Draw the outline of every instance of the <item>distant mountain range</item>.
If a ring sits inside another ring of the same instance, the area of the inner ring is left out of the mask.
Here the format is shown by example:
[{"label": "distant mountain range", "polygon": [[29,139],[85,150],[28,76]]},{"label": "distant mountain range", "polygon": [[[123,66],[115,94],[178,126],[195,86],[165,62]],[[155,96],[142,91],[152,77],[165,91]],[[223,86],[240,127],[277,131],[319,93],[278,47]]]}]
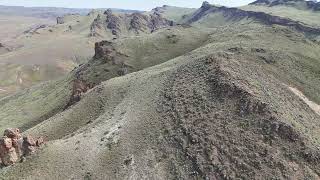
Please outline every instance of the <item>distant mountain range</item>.
[{"label": "distant mountain range", "polygon": [[[0,5],[0,15],[11,15],[26,16],[30,17],[47,18],[51,19],[56,17],[65,15],[66,14],[77,14],[84,15],[89,13],[93,9],[82,9],[70,8],[50,7],[33,7],[13,6],[4,6]],[[112,8],[113,11],[120,12],[130,13],[135,12],[140,12],[136,10],[135,10],[113,9]],[[103,8],[100,10],[105,10],[108,8]]]}]

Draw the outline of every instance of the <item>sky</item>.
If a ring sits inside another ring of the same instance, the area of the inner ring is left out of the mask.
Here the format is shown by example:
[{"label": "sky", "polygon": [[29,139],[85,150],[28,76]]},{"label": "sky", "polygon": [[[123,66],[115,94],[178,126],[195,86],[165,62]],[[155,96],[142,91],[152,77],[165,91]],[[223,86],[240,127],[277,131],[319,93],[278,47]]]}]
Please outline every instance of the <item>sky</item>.
[{"label": "sky", "polygon": [[[192,7],[199,8],[204,0],[0,0],[0,5],[26,6],[29,7],[57,7],[80,8],[119,8],[123,9],[146,10],[151,10],[152,8],[164,5],[168,5],[184,7]],[[218,4],[228,6],[237,6],[246,5],[254,0],[206,0],[212,4]]]}]

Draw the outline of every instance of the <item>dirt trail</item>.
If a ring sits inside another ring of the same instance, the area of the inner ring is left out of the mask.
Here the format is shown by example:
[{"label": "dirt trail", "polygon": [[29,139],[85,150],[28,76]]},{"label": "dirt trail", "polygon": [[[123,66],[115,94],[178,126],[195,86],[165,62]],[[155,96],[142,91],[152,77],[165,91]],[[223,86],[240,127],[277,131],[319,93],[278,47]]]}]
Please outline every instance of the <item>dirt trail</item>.
[{"label": "dirt trail", "polygon": [[0,88],[0,92],[6,92],[6,90]]},{"label": "dirt trail", "polygon": [[316,103],[308,99],[302,92],[295,88],[291,87],[288,88],[292,91],[292,92],[298,96],[313,110],[318,114],[320,115],[320,105],[319,105]]}]

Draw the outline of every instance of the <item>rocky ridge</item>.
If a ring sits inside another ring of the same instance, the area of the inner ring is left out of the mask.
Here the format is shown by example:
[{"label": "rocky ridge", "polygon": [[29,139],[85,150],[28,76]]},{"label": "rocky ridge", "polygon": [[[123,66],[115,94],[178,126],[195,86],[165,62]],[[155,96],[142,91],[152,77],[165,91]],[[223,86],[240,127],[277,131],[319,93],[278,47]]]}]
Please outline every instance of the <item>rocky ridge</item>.
[{"label": "rocky ridge", "polygon": [[320,28],[317,28],[309,26],[297,21],[292,20],[288,18],[281,17],[272,15],[262,12],[258,12],[242,10],[238,8],[230,8],[223,6],[219,7],[211,5],[207,2],[204,2],[200,9],[193,14],[186,22],[190,24],[199,20],[203,17],[211,13],[218,13],[218,12],[223,14],[223,16],[229,20],[235,20],[246,19],[251,18],[259,21],[267,25],[279,25],[286,26],[294,28],[299,31],[310,34],[319,35],[320,35]]},{"label": "rocky ridge", "polygon": [[251,3],[249,4],[252,5],[265,5],[270,7],[275,6],[283,5],[287,6],[291,6],[295,7],[296,5],[296,3],[300,3],[305,4],[306,8],[315,11],[320,11],[320,2],[311,1],[299,0],[258,0]]},{"label": "rocky ridge", "polygon": [[166,19],[161,16],[161,14],[155,12],[155,13],[148,15],[141,13],[137,12],[130,14],[120,14],[114,13],[111,9],[107,9],[103,14],[98,14],[94,21],[91,25],[90,30],[90,36],[99,36],[99,30],[106,30],[110,31],[113,35],[117,37],[124,33],[131,33],[135,34],[146,33],[151,33],[156,30],[164,27],[173,26],[174,22]]}]

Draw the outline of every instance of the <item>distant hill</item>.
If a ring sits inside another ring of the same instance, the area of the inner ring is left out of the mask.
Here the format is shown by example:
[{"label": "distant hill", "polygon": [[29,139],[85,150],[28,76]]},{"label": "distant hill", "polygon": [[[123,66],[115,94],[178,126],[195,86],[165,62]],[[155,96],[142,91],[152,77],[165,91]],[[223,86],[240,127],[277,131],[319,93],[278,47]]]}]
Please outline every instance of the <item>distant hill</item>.
[{"label": "distant hill", "polygon": [[248,11],[263,12],[277,16],[292,19],[290,20],[298,21],[310,26],[316,27],[320,27],[320,2],[311,1],[297,0],[258,0],[246,6],[241,7],[241,9]]},{"label": "distant hill", "polygon": [[[89,13],[93,9],[84,9],[70,8],[50,7],[33,7],[13,6],[1,6],[0,4],[0,15],[7,15],[24,16],[42,18],[50,18],[48,19],[54,18],[68,14],[76,14],[85,15]],[[112,8],[113,11],[120,12],[125,12],[129,13],[136,12],[140,12],[136,10],[135,10],[113,9]],[[107,8],[103,9],[100,10],[106,10]]]},{"label": "distant hill", "polygon": [[270,7],[275,6],[290,6],[302,9],[307,9],[316,11],[320,11],[320,2],[314,1],[296,0],[258,0],[251,3],[249,4],[252,5],[266,5]]}]

